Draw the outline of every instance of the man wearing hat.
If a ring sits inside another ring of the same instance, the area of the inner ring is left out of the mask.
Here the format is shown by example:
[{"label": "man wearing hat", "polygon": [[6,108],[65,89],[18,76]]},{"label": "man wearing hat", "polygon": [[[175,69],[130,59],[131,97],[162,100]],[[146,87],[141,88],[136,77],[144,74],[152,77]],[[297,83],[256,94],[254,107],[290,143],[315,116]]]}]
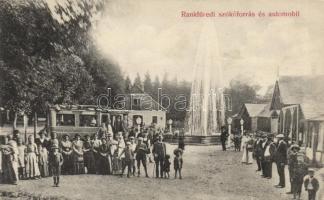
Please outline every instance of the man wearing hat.
[{"label": "man wearing hat", "polygon": [[257,138],[255,142],[254,143],[254,156],[256,160],[257,166],[258,167],[256,171],[261,171],[262,168],[261,167],[262,150],[262,141],[263,143],[261,135],[258,131],[258,133],[256,135]]},{"label": "man wearing hat", "polygon": [[166,146],[164,142],[162,141],[163,139],[162,135],[159,135],[158,138],[158,140],[154,143],[152,152],[154,156],[155,166],[156,178],[159,178],[159,174],[160,174],[160,178],[163,178],[163,169],[164,161],[166,153]]},{"label": "man wearing hat", "polygon": [[285,194],[293,194],[292,181],[293,169],[292,171],[293,167],[292,167],[294,156],[294,151],[291,149],[294,147],[294,143],[291,145],[290,146],[287,151],[287,163],[289,175],[290,187],[290,191]]},{"label": "man wearing hat", "polygon": [[149,177],[147,172],[146,157],[147,157],[146,155],[149,151],[148,146],[143,142],[143,138],[141,137],[139,137],[138,140],[138,144],[137,144],[135,149],[136,157],[138,172],[138,176],[140,176],[140,165],[141,161],[144,168],[146,177]]},{"label": "man wearing hat", "polygon": [[221,129],[221,137],[220,135],[222,146],[222,150],[225,151],[226,151],[226,142],[228,137],[228,133],[226,127],[227,126],[222,126]]},{"label": "man wearing hat", "polygon": [[262,140],[261,143],[261,147],[260,151],[261,157],[260,155],[261,168],[262,172],[261,176],[265,178],[267,177],[266,174],[266,164],[264,156],[264,154],[268,144],[270,143],[268,143],[267,134],[265,133],[261,133]]},{"label": "man wearing hat", "polygon": [[277,169],[279,177],[280,180],[278,185],[277,185],[274,187],[280,188],[284,188],[285,186],[285,165],[287,162],[287,144],[284,140],[284,136],[283,134],[279,134],[275,137],[278,139],[278,143],[276,151],[276,159]]},{"label": "man wearing hat", "polygon": [[271,133],[267,135],[267,138],[266,147],[264,151],[264,168],[265,166],[264,173],[264,177],[269,179],[272,178],[272,163],[274,159],[274,155],[276,150],[276,146],[273,141],[273,133],[272,135]]},{"label": "man wearing hat", "polygon": [[291,171],[292,173],[290,174],[291,184],[292,193],[294,194],[294,199],[299,199],[301,194],[302,187],[303,181],[304,176],[307,174],[308,167],[306,163],[307,163],[307,159],[304,153],[299,152],[300,148],[297,144],[293,144],[291,147],[292,152],[291,155]]},{"label": "man wearing hat", "polygon": [[122,170],[121,176],[122,176],[127,165],[128,170],[127,177],[128,178],[129,178],[131,173],[132,168],[132,164],[134,156],[134,152],[131,148],[131,142],[127,141],[129,142],[126,142],[126,146],[123,150],[120,156],[124,154],[125,155],[124,160],[124,164]]}]

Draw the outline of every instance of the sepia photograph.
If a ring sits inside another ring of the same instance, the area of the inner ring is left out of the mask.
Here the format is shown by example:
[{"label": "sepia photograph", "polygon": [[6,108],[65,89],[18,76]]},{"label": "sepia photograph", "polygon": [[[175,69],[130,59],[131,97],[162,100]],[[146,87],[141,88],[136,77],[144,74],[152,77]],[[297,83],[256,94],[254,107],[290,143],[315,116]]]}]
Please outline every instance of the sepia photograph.
[{"label": "sepia photograph", "polygon": [[89,0],[0,0],[0,199],[7,200],[210,200],[324,200],[324,0]]}]

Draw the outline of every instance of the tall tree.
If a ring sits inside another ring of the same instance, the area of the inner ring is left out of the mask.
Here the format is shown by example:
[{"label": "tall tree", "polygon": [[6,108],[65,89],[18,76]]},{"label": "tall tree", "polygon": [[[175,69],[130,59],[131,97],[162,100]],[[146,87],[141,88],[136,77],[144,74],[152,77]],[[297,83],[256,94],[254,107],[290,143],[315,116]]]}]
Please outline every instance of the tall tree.
[{"label": "tall tree", "polygon": [[114,95],[124,91],[124,80],[119,66],[101,55],[97,50],[91,37],[90,38],[91,31],[94,31],[96,21],[104,10],[105,6],[106,0],[80,0],[76,1],[66,0],[62,3],[57,5],[55,11],[60,17],[62,32],[62,42],[67,50],[80,57],[83,61],[87,71],[90,73],[93,78],[95,86],[95,95],[98,95],[107,92],[108,87],[112,89],[112,95]]},{"label": "tall tree", "polygon": [[161,86],[161,84],[158,76],[156,76],[154,82],[153,81],[153,86],[152,91],[153,89],[152,96],[157,102],[158,98],[158,90]]},{"label": "tall tree", "polygon": [[257,95],[257,91],[261,88],[259,87],[261,86],[252,84],[247,80],[249,79],[239,78],[235,78],[230,82],[229,87],[225,89],[225,93],[229,95],[231,95],[230,96],[232,100],[232,114],[238,113],[241,107],[244,103],[257,103],[258,100]]},{"label": "tall tree", "polygon": [[29,0],[25,1],[16,1],[0,0],[0,21],[1,25],[0,36],[0,49],[4,49],[7,51],[0,51],[0,61],[1,59],[0,73],[4,74],[1,86],[1,95],[6,108],[16,113],[14,123],[16,120],[17,113],[31,113],[33,108],[39,108],[42,106],[34,107],[37,97],[35,91],[39,90],[42,84],[45,84],[46,80],[51,79],[50,74],[44,73],[46,70],[43,65],[38,64],[45,59],[49,60],[51,57],[56,56],[56,47],[59,46],[56,42],[59,37],[56,30],[60,29],[57,22],[52,17],[50,10],[45,2],[40,0],[34,1]]},{"label": "tall tree", "polygon": [[132,84],[129,76],[127,75],[125,79],[125,91],[126,93],[130,93],[131,92]]},{"label": "tall tree", "polygon": [[138,87],[141,91],[143,88],[143,82],[142,84],[141,78],[139,74],[138,72],[134,80],[133,87],[135,88]]},{"label": "tall tree", "polygon": [[144,91],[149,94],[152,95],[153,95],[153,87],[151,79],[149,72],[146,72],[144,79],[143,86],[144,84]]}]

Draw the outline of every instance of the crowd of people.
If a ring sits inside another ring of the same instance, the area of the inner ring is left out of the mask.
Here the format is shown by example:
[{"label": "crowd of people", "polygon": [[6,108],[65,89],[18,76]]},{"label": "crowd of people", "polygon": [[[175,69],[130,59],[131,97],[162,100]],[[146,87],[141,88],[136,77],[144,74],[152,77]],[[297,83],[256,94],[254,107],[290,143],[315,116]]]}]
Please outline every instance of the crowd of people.
[{"label": "crowd of people", "polygon": [[286,188],[285,171],[285,166],[288,165],[289,177],[289,181],[291,186],[289,194],[293,194],[293,199],[300,199],[303,184],[309,196],[309,200],[315,200],[319,185],[318,180],[314,176],[314,169],[309,168],[309,161],[304,152],[302,152],[300,146],[294,143],[289,144],[289,139],[282,134],[275,135],[268,133],[260,133],[252,134],[243,133],[241,143],[241,148],[243,152],[242,159],[242,163],[247,164],[252,164],[254,158],[257,165],[257,171],[261,172],[261,177],[268,179],[272,179],[272,166],[274,162],[276,165],[279,178],[279,183],[274,187],[279,188]]},{"label": "crowd of people", "polygon": [[[141,166],[144,171],[145,177],[150,177],[147,168],[148,163],[154,163],[154,170],[153,175],[157,178],[170,178],[170,156],[167,152],[166,145],[163,141],[163,136],[158,131],[136,130],[127,134],[123,132],[111,133],[101,127],[93,136],[87,135],[83,137],[79,134],[75,134],[72,139],[69,134],[65,134],[58,138],[56,132],[52,131],[49,138],[45,129],[39,132],[39,137],[35,138],[30,134],[25,145],[18,131],[13,134],[6,137],[4,142],[0,147],[0,179],[1,183],[16,184],[21,180],[28,179],[38,179],[46,177],[53,176],[54,186],[59,186],[60,174],[67,175],[87,174],[116,175],[123,176],[127,167],[127,177],[136,176],[141,176]],[[183,161],[182,156],[184,149],[184,143],[179,140],[179,147],[173,150],[174,158],[173,162],[175,173],[175,178],[182,178],[181,172]]]}]

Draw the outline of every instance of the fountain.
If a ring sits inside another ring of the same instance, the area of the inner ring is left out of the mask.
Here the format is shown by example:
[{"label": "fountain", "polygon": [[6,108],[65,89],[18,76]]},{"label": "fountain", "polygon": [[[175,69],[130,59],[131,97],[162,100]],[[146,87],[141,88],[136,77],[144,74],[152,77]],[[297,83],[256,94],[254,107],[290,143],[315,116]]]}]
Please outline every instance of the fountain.
[{"label": "fountain", "polygon": [[218,48],[217,34],[215,30],[214,23],[211,21],[206,21],[203,26],[198,43],[196,54],[194,69],[194,75],[191,88],[191,94],[189,111],[186,118],[186,126],[187,134],[195,141],[199,143],[209,143],[220,132],[220,127],[225,124],[225,111],[223,89],[223,71],[221,65],[221,60]]}]

